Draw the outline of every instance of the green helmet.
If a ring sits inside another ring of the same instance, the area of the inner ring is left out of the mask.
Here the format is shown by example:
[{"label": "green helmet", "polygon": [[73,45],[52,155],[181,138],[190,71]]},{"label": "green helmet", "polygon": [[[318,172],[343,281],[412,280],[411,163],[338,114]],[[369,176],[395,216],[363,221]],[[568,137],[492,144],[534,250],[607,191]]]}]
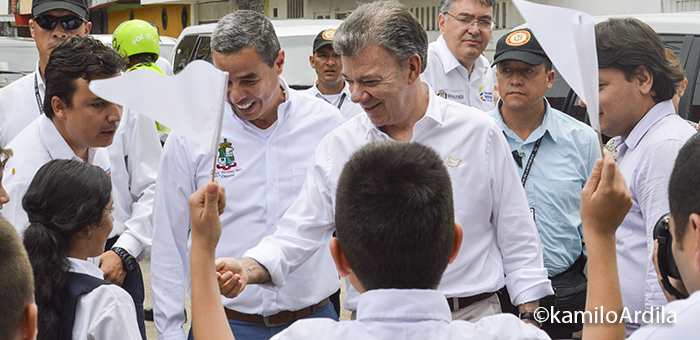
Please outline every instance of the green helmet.
[{"label": "green helmet", "polygon": [[147,22],[139,19],[135,19],[124,22],[117,27],[112,36],[112,47],[124,57],[129,57],[133,55],[146,53],[155,54],[155,60],[159,57],[160,50],[159,43],[159,37],[156,28]]}]

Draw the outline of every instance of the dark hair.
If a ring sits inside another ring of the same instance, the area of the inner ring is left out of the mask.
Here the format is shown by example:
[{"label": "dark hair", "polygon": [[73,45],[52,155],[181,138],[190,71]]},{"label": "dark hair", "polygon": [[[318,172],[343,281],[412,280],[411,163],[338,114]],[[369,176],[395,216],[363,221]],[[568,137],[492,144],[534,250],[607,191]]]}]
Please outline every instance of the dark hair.
[{"label": "dark hair", "polygon": [[606,21],[599,23],[595,26],[597,52],[599,68],[606,68],[610,67],[622,71],[629,82],[641,66],[646,66],[650,71],[653,77],[652,89],[654,93],[652,98],[658,103],[672,98],[676,92],[676,84],[684,80],[684,75],[682,71],[673,68],[670,61],[666,58],[664,45],[656,32],[650,27],[638,19],[630,18],[611,18]]},{"label": "dark hair", "polygon": [[700,181],[700,177],[697,175],[700,170],[700,135],[697,133],[689,139],[679,151],[669,182],[668,195],[671,216],[674,222],[675,230],[673,237],[673,242],[678,242],[680,246],[686,232],[690,214],[700,214]]},{"label": "dark hair", "polygon": [[449,174],[441,159],[433,149],[417,143],[384,142],[366,145],[354,153],[344,167],[338,183],[335,220],[338,240],[349,264],[358,279],[367,290],[386,288],[413,289],[436,289],[449,260],[455,236],[452,190]]},{"label": "dark hair", "polygon": [[420,57],[421,65],[421,73],[425,70],[427,63],[427,53],[428,43],[427,34],[417,19],[404,5],[394,1],[375,1],[375,2],[363,4],[353,11],[349,17],[339,26],[333,39],[333,47],[336,53],[349,58],[353,57],[369,47],[376,45],[381,46],[393,56],[396,63],[402,68],[411,55],[416,54]]},{"label": "dark hair", "polygon": [[73,160],[52,160],[41,167],[34,177],[22,201],[22,205],[28,216],[30,224],[24,233],[24,245],[27,250],[32,267],[35,274],[36,300],[39,309],[38,320],[38,339],[58,339],[60,332],[60,321],[61,311],[60,298],[67,282],[69,263],[64,257],[69,250],[71,240],[75,234],[80,232],[90,225],[99,225],[102,221],[104,208],[109,204],[111,195],[111,180],[104,170],[96,166]]},{"label": "dark hair", "polygon": [[12,150],[10,149],[4,149],[0,146],[0,171],[4,170],[4,168],[6,164],[9,159],[13,154]]},{"label": "dark hair", "polygon": [[0,280],[0,313],[0,339],[12,339],[16,336],[25,308],[34,301],[34,289],[32,271],[27,255],[21,240],[14,227],[0,215],[0,272],[3,276]]},{"label": "dark hair", "polygon": [[219,53],[228,54],[239,51],[251,46],[254,46],[262,61],[272,68],[280,50],[280,44],[275,32],[274,27],[269,19],[259,12],[248,10],[238,10],[227,15],[220,19],[215,28],[212,34],[211,41],[211,49]]},{"label": "dark hair", "polygon": [[72,98],[77,89],[75,81],[80,78],[89,81],[96,77],[110,77],[124,70],[127,64],[126,59],[113,49],[98,40],[91,37],[83,37],[75,36],[58,45],[52,52],[44,72],[46,91],[44,102],[44,110],[47,117],[53,119],[54,113],[51,103],[53,96],[58,96],[69,109],[72,105]]}]

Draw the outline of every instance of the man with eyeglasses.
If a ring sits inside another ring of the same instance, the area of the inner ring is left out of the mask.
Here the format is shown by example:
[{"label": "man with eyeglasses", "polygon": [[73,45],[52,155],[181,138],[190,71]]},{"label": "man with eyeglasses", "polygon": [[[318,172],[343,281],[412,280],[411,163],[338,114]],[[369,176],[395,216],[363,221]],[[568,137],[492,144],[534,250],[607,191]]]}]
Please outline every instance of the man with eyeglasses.
[{"label": "man with eyeglasses", "polygon": [[[114,216],[114,227],[108,240],[106,250],[100,257],[100,268],[105,274],[105,280],[121,286],[134,298],[140,329],[145,340],[145,329],[143,307],[144,294],[143,279],[138,262],[150,253],[153,230],[151,219],[156,177],[161,148],[155,122],[151,119],[124,108],[119,126],[115,133],[113,143],[107,147],[109,159],[115,205]],[[43,115],[46,89],[44,71],[54,47],[74,36],[87,37],[93,25],[88,21],[89,11],[87,0],[34,0],[32,4],[32,18],[29,23],[30,32],[36,43],[40,58],[35,71],[0,90],[0,146],[5,146],[34,121]],[[76,54],[75,62],[80,62],[81,56]],[[21,202],[20,197],[14,199]]]},{"label": "man with eyeglasses", "polygon": [[495,25],[493,15],[494,0],[440,0],[438,22],[441,36],[429,45],[427,67],[421,76],[422,80],[427,82],[438,96],[484,111],[488,111],[494,108],[494,82],[490,64],[486,57],[482,54],[491,39],[491,32]]}]

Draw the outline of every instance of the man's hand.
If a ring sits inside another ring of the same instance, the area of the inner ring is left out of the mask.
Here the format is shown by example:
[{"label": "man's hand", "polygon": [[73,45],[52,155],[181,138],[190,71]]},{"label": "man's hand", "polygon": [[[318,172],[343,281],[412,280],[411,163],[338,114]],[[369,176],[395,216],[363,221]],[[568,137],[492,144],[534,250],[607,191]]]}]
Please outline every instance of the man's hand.
[{"label": "man's hand", "polygon": [[271,281],[271,277],[268,270],[261,264],[251,258],[231,259],[233,258],[220,258],[216,260],[216,272],[221,294],[229,298],[233,298],[239,295],[244,289],[247,284],[263,283]]},{"label": "man's hand", "polygon": [[99,267],[104,273],[104,279],[119,286],[121,286],[125,277],[127,273],[124,269],[122,260],[113,250],[109,250],[100,255],[100,263]]},{"label": "man's hand", "polygon": [[221,233],[221,224],[219,215],[223,213],[226,204],[225,187],[213,181],[207,183],[189,197],[193,243],[195,239],[202,245],[215,249],[218,243]]},{"label": "man's hand", "polygon": [[244,267],[241,259],[241,261],[231,258],[220,258],[216,260],[215,265],[217,278],[221,294],[229,298],[236,298],[243,290],[248,282],[248,274]]},{"label": "man's hand", "polygon": [[[658,258],[658,249],[659,247],[658,240],[655,240],[654,242],[653,261],[655,268],[657,276],[658,282],[668,301],[670,302],[676,300],[676,297],[669,293],[665,288],[662,283],[662,276],[659,269]],[[668,276],[669,281],[673,287],[681,293],[687,296],[689,295],[682,281],[676,279]]]},{"label": "man's hand", "polygon": [[582,224],[596,234],[608,236],[613,235],[625,217],[632,206],[631,196],[627,187],[626,183],[615,162],[611,153],[604,151],[604,159],[596,162],[595,167],[582,191],[581,196],[580,215],[581,213]]}]

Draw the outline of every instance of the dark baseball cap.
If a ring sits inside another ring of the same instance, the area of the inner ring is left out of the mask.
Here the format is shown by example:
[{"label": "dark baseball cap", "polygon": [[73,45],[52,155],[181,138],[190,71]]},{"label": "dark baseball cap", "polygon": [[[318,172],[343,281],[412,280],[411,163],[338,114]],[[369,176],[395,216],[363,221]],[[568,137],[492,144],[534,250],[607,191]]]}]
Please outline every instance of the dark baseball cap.
[{"label": "dark baseball cap", "polygon": [[520,61],[527,64],[536,66],[542,64],[548,57],[532,33],[531,29],[520,29],[503,36],[498,40],[494,57],[493,66],[502,61],[507,60],[513,60]]},{"label": "dark baseball cap", "polygon": [[89,8],[86,0],[33,0],[32,7],[32,16],[36,16],[49,11],[57,9],[63,9],[68,10],[83,18],[86,18],[89,12]]},{"label": "dark baseball cap", "polygon": [[331,44],[336,31],[335,29],[327,29],[322,31],[316,36],[316,37],[313,44],[313,49],[312,53],[314,53],[320,49],[322,47],[326,45]]}]

